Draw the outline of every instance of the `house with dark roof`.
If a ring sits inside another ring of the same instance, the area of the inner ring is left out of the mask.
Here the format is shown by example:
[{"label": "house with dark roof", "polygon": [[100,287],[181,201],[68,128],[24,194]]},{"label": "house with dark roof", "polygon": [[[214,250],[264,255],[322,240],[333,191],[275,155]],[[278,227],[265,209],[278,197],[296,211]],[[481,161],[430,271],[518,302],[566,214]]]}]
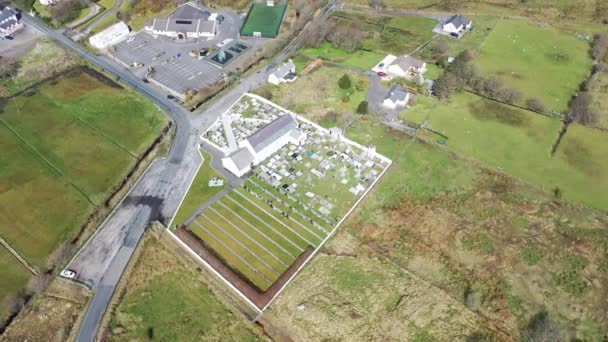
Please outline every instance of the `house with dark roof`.
[{"label": "house with dark roof", "polygon": [[278,85],[282,83],[295,81],[297,78],[296,72],[296,67],[290,58],[289,61],[281,65],[275,72],[271,73],[268,77],[268,82],[275,85]]},{"label": "house with dark roof", "polygon": [[276,152],[284,146],[290,143],[297,145],[301,145],[306,139],[306,134],[299,130],[299,125],[296,119],[290,114],[284,114],[256,131],[247,138],[238,143],[238,149],[222,160],[222,166],[239,178],[251,170],[251,166],[259,164]]},{"label": "house with dark roof", "polygon": [[473,22],[467,19],[461,14],[457,14],[448,18],[442,23],[441,28],[442,30],[450,35],[458,38],[471,29]]},{"label": "house with dark roof", "polygon": [[15,32],[24,27],[20,20],[21,18],[21,13],[18,12],[9,7],[5,7],[4,9],[0,10],[0,36],[4,37],[12,35]]},{"label": "house with dark roof", "polygon": [[159,17],[147,22],[145,25],[144,30],[154,35],[161,35],[181,39],[206,38],[213,38],[217,33],[218,21],[217,23],[218,16],[216,13],[212,13],[204,8],[190,2],[180,5],[169,17]]},{"label": "house with dark roof", "polygon": [[411,94],[400,85],[396,84],[390,89],[383,100],[382,105],[385,108],[394,110],[400,108],[404,108],[410,100]]}]

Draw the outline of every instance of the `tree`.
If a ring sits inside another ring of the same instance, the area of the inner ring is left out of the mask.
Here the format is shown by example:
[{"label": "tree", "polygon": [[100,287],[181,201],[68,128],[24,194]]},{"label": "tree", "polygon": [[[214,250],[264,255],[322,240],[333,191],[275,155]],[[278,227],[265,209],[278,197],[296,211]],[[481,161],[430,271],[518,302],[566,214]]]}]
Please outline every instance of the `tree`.
[{"label": "tree", "polygon": [[540,99],[536,98],[529,98],[526,102],[527,107],[531,110],[537,112],[542,113],[546,112],[546,108],[545,106]]},{"label": "tree", "polygon": [[359,114],[367,114],[368,112],[368,103],[367,101],[363,101],[358,105],[356,113],[357,112]]},{"label": "tree", "polygon": [[432,90],[434,95],[438,97],[441,101],[447,99],[457,90],[458,86],[458,80],[456,76],[452,73],[448,72],[444,72],[436,81],[433,86]]},{"label": "tree", "polygon": [[520,101],[522,99],[523,95],[519,90],[510,88],[506,88],[508,89],[504,89],[500,92],[500,96],[505,103],[513,104]]},{"label": "tree", "polygon": [[576,97],[572,101],[569,116],[575,121],[584,125],[592,125],[596,124],[598,120],[598,116],[596,112],[591,109],[592,98],[590,94],[586,92],[579,92]]},{"label": "tree", "polygon": [[608,32],[603,32],[595,37],[593,44],[592,55],[595,60],[599,62],[600,62],[605,58],[606,54],[608,51]]},{"label": "tree", "polygon": [[385,5],[383,0],[369,0],[368,2],[369,6],[375,9],[380,9],[384,7]]},{"label": "tree", "polygon": [[533,342],[559,342],[563,340],[559,332],[558,326],[554,323],[546,312],[540,312],[532,317],[528,325],[521,334],[524,339],[525,340]]},{"label": "tree", "polygon": [[83,0],[62,0],[56,4],[49,7],[49,11],[54,21],[60,24],[68,22],[74,19],[78,16],[80,10],[86,6]]},{"label": "tree", "polygon": [[350,77],[346,74],[345,74],[339,79],[338,84],[341,89],[350,89],[352,85]]},{"label": "tree", "polygon": [[502,87],[502,83],[497,79],[495,78],[491,78],[485,80],[483,88],[485,94],[490,97],[495,98],[496,98],[500,91]]}]

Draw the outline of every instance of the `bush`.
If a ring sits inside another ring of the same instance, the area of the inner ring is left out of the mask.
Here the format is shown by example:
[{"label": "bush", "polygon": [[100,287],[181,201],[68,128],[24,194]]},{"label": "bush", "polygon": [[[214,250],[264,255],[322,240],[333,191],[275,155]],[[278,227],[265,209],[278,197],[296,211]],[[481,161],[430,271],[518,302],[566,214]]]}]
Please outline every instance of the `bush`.
[{"label": "bush", "polygon": [[350,96],[348,95],[344,95],[346,96],[342,97],[341,101],[344,103],[348,103],[350,100]]},{"label": "bush", "polygon": [[368,102],[366,101],[362,101],[358,106],[356,112],[359,114],[367,114],[368,112]]},{"label": "bush", "polygon": [[338,84],[341,89],[350,89],[352,85],[352,83],[349,76],[345,74],[339,79]]}]

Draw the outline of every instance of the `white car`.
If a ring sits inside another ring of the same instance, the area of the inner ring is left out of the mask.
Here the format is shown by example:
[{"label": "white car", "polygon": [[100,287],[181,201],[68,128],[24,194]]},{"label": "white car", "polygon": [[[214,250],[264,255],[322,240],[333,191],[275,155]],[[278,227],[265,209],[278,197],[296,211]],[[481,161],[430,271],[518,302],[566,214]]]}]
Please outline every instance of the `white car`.
[{"label": "white car", "polygon": [[68,269],[64,269],[60,274],[60,276],[68,279],[72,279],[76,277],[76,272],[72,270]]},{"label": "white car", "polygon": [[226,39],[222,41],[216,45],[218,48],[222,47],[227,44],[233,41],[233,39]]},{"label": "white car", "polygon": [[126,42],[129,43],[133,41],[134,41],[135,37],[131,37],[127,39]]}]

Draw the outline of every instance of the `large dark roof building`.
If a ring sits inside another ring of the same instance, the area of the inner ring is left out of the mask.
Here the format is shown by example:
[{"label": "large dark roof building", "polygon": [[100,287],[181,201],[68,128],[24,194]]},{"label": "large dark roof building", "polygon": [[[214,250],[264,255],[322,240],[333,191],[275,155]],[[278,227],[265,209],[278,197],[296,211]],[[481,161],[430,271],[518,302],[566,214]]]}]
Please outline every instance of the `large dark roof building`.
[{"label": "large dark roof building", "polygon": [[192,3],[188,2],[179,6],[170,16],[156,18],[146,23],[145,28],[146,31],[156,35],[162,35],[180,39],[199,38],[211,38],[215,36],[217,31],[217,14],[209,12],[209,11]]}]

